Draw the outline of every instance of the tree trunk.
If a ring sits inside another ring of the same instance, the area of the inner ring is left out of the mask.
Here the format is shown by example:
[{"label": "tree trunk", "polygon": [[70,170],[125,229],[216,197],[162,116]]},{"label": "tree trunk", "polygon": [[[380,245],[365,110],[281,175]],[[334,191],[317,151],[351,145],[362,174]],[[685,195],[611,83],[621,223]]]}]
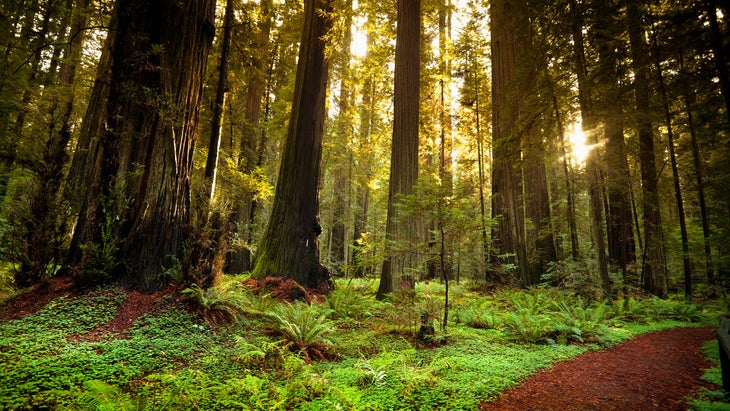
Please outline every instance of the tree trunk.
[{"label": "tree trunk", "polygon": [[664,248],[658,192],[658,175],[656,167],[654,144],[654,138],[650,121],[648,48],[644,39],[645,32],[643,28],[641,5],[638,0],[630,0],[627,5],[627,23],[631,46],[631,53],[634,72],[634,88],[637,113],[641,113],[638,117],[637,126],[639,141],[642,188],[644,208],[645,256],[643,267],[644,290],[660,297],[665,297],[667,293],[667,272]]},{"label": "tree trunk", "polygon": [[417,242],[417,231],[416,222],[413,216],[406,215],[398,205],[402,196],[413,194],[418,174],[420,79],[420,43],[421,7],[420,0],[398,0],[394,88],[393,133],[391,151],[391,162],[386,229],[386,255],[383,264],[377,298],[381,301],[387,294],[402,288],[407,288],[413,281],[400,281],[402,277],[415,267],[417,259],[413,252]]},{"label": "tree trunk", "polygon": [[[64,188],[64,197],[70,202],[73,213],[78,214],[86,194],[87,187],[91,184],[91,176],[100,139],[96,138],[103,132],[103,124],[106,117],[106,104],[109,94],[109,88],[111,77],[112,56],[117,30],[118,14],[113,11],[101,53],[97,66],[94,82],[83,119],[78,134],[73,156]],[[77,244],[72,244],[70,248],[71,252],[79,249]],[[84,230],[78,223],[75,230]],[[74,256],[69,256],[69,261],[75,260]]]},{"label": "tree trunk", "polygon": [[339,74],[340,78],[340,92],[338,98],[338,115],[335,127],[336,139],[338,146],[347,148],[335,156],[333,189],[334,201],[332,220],[331,238],[329,252],[329,260],[333,265],[332,269],[341,274],[341,268],[345,262],[345,240],[348,212],[348,195],[351,183],[348,177],[350,168],[351,156],[349,148],[354,129],[352,125],[353,117],[349,115],[352,83],[350,64],[351,59],[350,50],[350,44],[352,40],[352,1],[347,1],[347,10],[342,10],[344,17],[343,49],[340,56]]},{"label": "tree trunk", "polygon": [[[723,37],[718,23],[716,5],[716,0],[704,0],[703,3],[708,16],[714,60],[720,82],[721,92],[724,98],[726,115],[728,118],[728,124],[730,124],[730,77],[728,74],[727,59],[726,61],[725,50],[723,43]],[[728,19],[727,14],[723,18]]]},{"label": "tree trunk", "polygon": [[636,260],[635,246],[632,225],[632,216],[630,196],[630,178],[624,137],[623,114],[621,87],[622,75],[618,60],[617,51],[625,47],[619,33],[623,30],[617,29],[616,18],[618,12],[615,6],[608,0],[597,1],[594,7],[595,28],[590,33],[599,55],[596,78],[596,82],[603,92],[598,94],[596,103],[598,120],[602,123],[606,138],[606,187],[608,200],[606,218],[609,261],[624,270],[626,266]]},{"label": "tree trunk", "polygon": [[[609,298],[611,294],[611,283],[608,274],[608,267],[603,220],[603,209],[601,197],[602,188],[597,149],[592,149],[586,158],[586,169],[589,179],[589,198],[591,213],[591,224],[594,250],[596,257],[603,294],[603,298]],[[572,31],[572,35],[578,85],[578,94],[583,129],[587,136],[588,144],[593,146],[597,144],[596,127],[591,100],[588,88],[588,76],[586,64],[582,32],[583,26],[583,14],[575,0],[571,0],[571,10],[574,16]]]},{"label": "tree trunk", "polygon": [[[118,255],[123,263],[116,272],[108,274],[117,277],[124,275],[130,284],[146,291],[157,289],[166,278],[162,275],[165,267],[173,267],[188,237],[192,160],[197,134],[197,123],[207,56],[213,39],[215,2],[211,0],[172,2],[168,0],[145,1],[139,0],[120,0],[117,5],[119,24],[114,50],[105,128],[98,149],[99,153],[84,206],[80,212],[81,228],[75,234],[79,245],[103,245],[102,227],[112,224],[119,249]],[[84,252],[78,264],[79,274],[94,258],[92,253]],[[211,280],[195,278],[191,280],[203,286]]]},{"label": "tree trunk", "polygon": [[214,198],[220,146],[221,123],[225,97],[228,86],[228,73],[232,27],[234,23],[234,17],[233,0],[226,0],[223,31],[222,37],[221,54],[218,69],[218,78],[211,122],[211,133],[209,141],[208,150],[204,175],[205,189],[204,191],[210,201]]},{"label": "tree trunk", "polygon": [[[701,223],[703,234],[703,241],[705,256],[706,275],[709,284],[714,284],[715,280],[714,265],[712,251],[710,244],[710,228],[705,196],[704,166],[700,155],[696,132],[697,128],[694,119],[694,95],[689,89],[687,85],[687,81],[684,80],[682,89],[683,101],[687,115],[687,125],[690,136],[691,147],[700,213]],[[680,74],[686,79],[686,73],[684,69],[683,55],[680,50],[679,60],[680,66]]]},{"label": "tree trunk", "polygon": [[319,221],[319,210],[318,191],[321,161],[322,139],[325,116],[326,89],[328,76],[328,63],[325,57],[325,40],[332,23],[330,19],[331,7],[329,0],[305,0],[304,25],[300,46],[294,97],[271,216],[260,246],[253,274],[254,279],[268,276],[275,276],[293,279],[304,286],[326,292],[332,287],[328,270],[319,263],[319,236],[322,230]]},{"label": "tree trunk", "polygon": [[[248,82],[246,90],[243,135],[240,146],[239,171],[249,174],[262,163],[263,140],[264,136],[260,126],[261,120],[261,111],[266,85],[270,80],[265,77],[270,58],[270,36],[273,17],[273,4],[271,0],[262,0],[260,4],[262,19],[259,26],[253,53],[253,62],[248,71]],[[242,242],[252,243],[252,226],[255,220],[256,202],[251,192],[245,192],[237,207],[236,216],[239,228],[238,234]],[[253,270],[251,247],[242,247],[233,253],[229,267],[229,271],[235,273],[247,272]]]},{"label": "tree trunk", "polygon": [[[16,285],[24,287],[47,279],[47,266],[61,259],[58,241],[64,234],[63,220],[59,217],[58,188],[62,184],[63,170],[67,160],[66,147],[71,137],[74,96],[74,84],[77,66],[79,62],[85,36],[83,32],[90,0],[77,0],[71,28],[71,35],[64,54],[65,57],[60,69],[59,85],[51,107],[49,130],[51,137],[46,144],[36,178],[36,183],[30,206],[31,217],[25,220],[25,234],[26,256],[16,277]],[[57,117],[60,123],[57,131],[55,121]]]},{"label": "tree trunk", "polygon": [[522,203],[522,175],[520,145],[520,134],[518,128],[518,122],[524,99],[534,81],[531,70],[526,65],[531,63],[527,57],[531,50],[530,38],[528,34],[529,22],[524,12],[524,2],[511,0],[499,0],[491,3],[490,8],[492,41],[492,120],[493,124],[492,215],[498,222],[492,231],[493,253],[499,252],[499,259],[502,264],[510,263],[516,265],[520,282],[524,285],[529,284],[529,269],[524,227],[524,209]]},{"label": "tree trunk", "polygon": [[652,44],[653,48],[651,54],[654,58],[654,67],[656,72],[663,108],[665,120],[665,125],[667,129],[667,143],[672,171],[673,180],[682,245],[682,255],[685,286],[685,299],[691,302],[692,292],[692,265],[690,256],[689,243],[683,200],[675,151],[674,135],[673,130],[669,99],[667,93],[661,66],[658,56],[658,47],[657,43],[656,32],[652,23]]}]

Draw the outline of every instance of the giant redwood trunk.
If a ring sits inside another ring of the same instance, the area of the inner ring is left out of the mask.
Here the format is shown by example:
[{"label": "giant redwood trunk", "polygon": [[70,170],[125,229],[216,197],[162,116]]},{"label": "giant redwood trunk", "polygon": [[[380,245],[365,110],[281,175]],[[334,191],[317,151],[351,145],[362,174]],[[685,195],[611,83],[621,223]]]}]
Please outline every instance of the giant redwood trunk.
[{"label": "giant redwood trunk", "polygon": [[[80,213],[76,244],[86,245],[85,250],[113,240],[119,246],[116,255],[122,263],[112,275],[117,277],[123,275],[129,283],[143,290],[151,290],[161,285],[163,269],[173,267],[188,237],[192,159],[197,136],[197,126],[206,62],[214,34],[215,1],[120,0],[117,5],[118,20],[117,39],[114,46],[106,120],[95,155],[92,183],[86,194],[86,200]],[[80,273],[97,257],[85,251],[76,263]],[[112,228],[112,234],[102,231],[102,227]],[[202,284],[201,279],[192,279]]]},{"label": "giant redwood trunk", "polygon": [[319,220],[319,205],[318,192],[325,112],[326,89],[328,77],[328,62],[325,56],[325,37],[331,26],[331,4],[329,0],[305,0],[304,24],[300,46],[293,103],[279,173],[271,215],[259,248],[253,274],[254,279],[268,276],[276,276],[290,278],[307,287],[327,292],[332,286],[328,271],[320,265],[319,238],[322,230]]},{"label": "giant redwood trunk", "polygon": [[648,48],[645,39],[640,4],[639,0],[630,0],[627,5],[627,22],[631,48],[631,54],[634,73],[634,88],[637,116],[637,129],[639,141],[639,155],[641,174],[643,201],[645,245],[642,270],[643,274],[643,289],[659,297],[667,296],[668,286],[666,260],[664,248],[663,230],[661,222],[658,187],[658,175],[655,156],[654,139],[649,111],[650,107]]},{"label": "giant redwood trunk", "polygon": [[490,7],[492,54],[492,98],[493,104],[492,117],[493,125],[492,216],[499,222],[493,227],[492,238],[495,248],[501,257],[500,263],[511,263],[517,266],[521,283],[529,285],[529,269],[524,226],[524,209],[522,205],[522,180],[520,136],[518,130],[518,121],[523,101],[526,97],[527,86],[534,83],[534,77],[530,79],[531,70],[524,70],[528,61],[525,54],[531,47],[528,32],[529,21],[523,10],[524,2],[512,0],[498,0],[492,2]]},{"label": "giant redwood trunk", "polygon": [[421,7],[420,0],[398,0],[395,65],[394,92],[393,134],[391,150],[391,164],[388,201],[388,213],[386,223],[386,255],[383,264],[377,298],[382,300],[387,294],[413,283],[399,280],[410,271],[415,268],[417,259],[413,250],[416,246],[417,230],[415,219],[405,213],[398,205],[402,196],[413,194],[418,174],[419,113],[420,57],[420,39]]}]

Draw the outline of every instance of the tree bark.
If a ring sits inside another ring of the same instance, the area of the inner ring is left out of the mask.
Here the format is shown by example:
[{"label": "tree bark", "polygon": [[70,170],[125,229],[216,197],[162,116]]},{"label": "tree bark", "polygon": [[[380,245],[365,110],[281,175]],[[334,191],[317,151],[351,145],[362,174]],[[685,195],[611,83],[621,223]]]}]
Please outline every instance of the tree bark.
[{"label": "tree bark", "polygon": [[325,41],[323,37],[328,33],[332,23],[330,19],[331,7],[329,0],[305,0],[304,24],[300,46],[294,97],[271,216],[261,242],[252,276],[259,279],[269,275],[293,279],[304,286],[326,292],[330,290],[332,286],[328,271],[319,262],[319,236],[322,230],[319,220],[319,209],[318,192],[321,161],[322,139],[325,116],[326,89],[328,77],[328,62],[325,56]]},{"label": "tree bark", "polygon": [[522,1],[506,0],[498,0],[490,4],[492,55],[492,121],[493,125],[492,210],[492,217],[498,221],[492,230],[493,254],[499,252],[498,260],[503,264],[508,263],[516,265],[520,282],[525,285],[529,284],[529,265],[525,237],[520,137],[518,122],[526,94],[534,81],[531,70],[524,65],[531,63],[526,56],[531,48],[530,39],[528,34],[529,22],[523,10],[526,5]]},{"label": "tree bark", "polygon": [[636,109],[638,114],[637,127],[639,140],[641,175],[643,200],[645,243],[643,268],[643,286],[644,290],[660,297],[666,297],[668,288],[666,261],[664,248],[663,231],[659,206],[658,181],[659,176],[657,172],[654,145],[654,138],[650,116],[650,102],[648,52],[648,48],[644,39],[645,34],[641,4],[638,0],[632,0],[627,3],[627,23],[630,41],[632,62],[634,73],[634,86]]},{"label": "tree bark", "polygon": [[[79,217],[82,229],[75,233],[78,245],[102,243],[102,228],[111,212],[115,236],[120,243],[118,256],[123,263],[112,276],[125,278],[131,285],[146,291],[157,289],[166,279],[163,270],[174,266],[188,236],[192,159],[197,136],[197,126],[206,62],[214,34],[215,2],[211,0],[172,2],[168,0],[120,0],[117,5],[119,24],[113,55],[112,71],[106,119],[91,184]],[[83,252],[80,261],[76,261],[78,273],[83,273],[84,266],[92,256]],[[199,284],[210,283],[205,279],[190,279]],[[104,204],[115,205],[110,209]]]},{"label": "tree bark", "polygon": [[377,299],[382,300],[388,294],[396,290],[409,287],[413,281],[400,281],[401,278],[415,268],[417,259],[413,252],[417,242],[417,229],[414,217],[407,215],[398,205],[402,196],[413,194],[418,174],[420,79],[420,47],[421,5],[420,0],[398,0],[394,89],[393,133],[391,151],[391,162],[386,229],[386,255],[383,263]]}]

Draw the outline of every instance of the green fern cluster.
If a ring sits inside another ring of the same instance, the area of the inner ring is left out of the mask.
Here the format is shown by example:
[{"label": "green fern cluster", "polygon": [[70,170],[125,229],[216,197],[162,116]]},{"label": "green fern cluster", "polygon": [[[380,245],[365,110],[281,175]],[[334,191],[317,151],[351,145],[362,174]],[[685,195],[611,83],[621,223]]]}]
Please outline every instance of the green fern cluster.
[{"label": "green fern cluster", "polygon": [[317,304],[310,305],[302,302],[292,303],[282,303],[266,314],[271,328],[304,354],[307,359],[313,355],[322,358],[325,350],[335,345],[331,336],[334,330],[334,323],[328,317],[332,314],[332,310]]}]

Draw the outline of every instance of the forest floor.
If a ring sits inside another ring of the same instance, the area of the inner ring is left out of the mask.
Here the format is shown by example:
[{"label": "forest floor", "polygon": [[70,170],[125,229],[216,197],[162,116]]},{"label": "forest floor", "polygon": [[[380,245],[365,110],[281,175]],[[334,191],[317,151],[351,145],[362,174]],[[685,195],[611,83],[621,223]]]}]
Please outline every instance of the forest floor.
[{"label": "forest floor", "polygon": [[[557,363],[552,368],[538,372],[504,393],[494,401],[481,403],[481,410],[653,410],[684,410],[688,408],[687,400],[702,387],[717,391],[719,387],[700,378],[706,369],[712,366],[701,350],[703,344],[714,338],[715,327],[687,327],[647,333],[603,351],[590,351],[571,360]],[[129,292],[125,301],[119,306],[115,319],[85,334],[72,337],[77,341],[98,341],[111,334],[121,337],[141,315],[161,308],[161,297],[177,294],[175,288],[169,287],[151,295]],[[69,279],[56,278],[44,288],[5,301],[0,312],[0,322],[20,318],[38,312],[50,301],[59,297],[75,295]]]},{"label": "forest floor", "polygon": [[714,338],[715,327],[697,328],[678,328],[644,334],[608,350],[588,352],[569,361],[558,363],[553,368],[536,373],[520,385],[506,392],[496,401],[483,404],[482,410],[666,410],[687,410],[686,397],[699,387],[719,388],[699,378],[710,364],[701,350],[701,345]]}]

